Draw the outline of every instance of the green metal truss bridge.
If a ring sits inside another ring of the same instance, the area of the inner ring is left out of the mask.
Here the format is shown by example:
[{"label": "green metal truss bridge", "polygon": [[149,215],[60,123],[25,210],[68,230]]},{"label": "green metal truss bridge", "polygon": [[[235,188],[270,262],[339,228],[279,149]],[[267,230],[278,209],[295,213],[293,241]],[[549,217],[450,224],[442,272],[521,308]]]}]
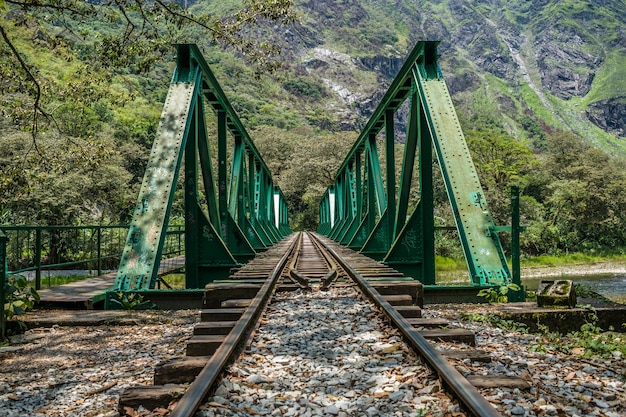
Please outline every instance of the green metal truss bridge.
[{"label": "green metal truss bridge", "polygon": [[[435,285],[435,273],[433,197],[433,148],[436,154],[471,279],[472,285],[495,286],[506,285],[514,279],[519,284],[519,212],[517,190],[513,189],[514,224],[510,227],[495,226],[448,90],[437,61],[437,42],[419,42],[410,54],[341,166],[332,185],[328,187],[320,204],[320,221],[318,232],[373,258],[383,262],[427,285]],[[406,100],[409,106],[409,117],[399,183],[396,188],[396,170],[394,152],[394,115]],[[513,275],[509,269],[498,235],[499,231],[511,231],[513,236]],[[382,130],[384,135],[385,163],[383,172],[377,148],[377,136]],[[418,188],[420,198],[414,207],[410,207],[409,196],[412,185]]]},{"label": "green metal truss bridge", "polygon": [[[198,48],[194,45],[183,44],[177,46],[177,65],[171,82],[129,230],[116,278],[115,291],[128,291],[154,289],[176,185],[184,161],[185,231],[185,267],[187,288],[201,288],[207,283],[227,276],[230,269],[248,261],[261,251],[289,234],[287,205],[284,196],[273,180],[270,172]],[[213,175],[211,151],[209,145],[206,117],[206,110],[211,110],[217,118],[217,180]],[[202,181],[204,194],[199,192],[199,181]],[[232,157],[228,158],[228,146],[232,146]]]},{"label": "green metal truss bridge", "polygon": [[[512,187],[512,226],[498,226],[494,223],[444,79],[438,64],[437,42],[424,41],[417,43],[354,144],[320,202],[317,232],[390,266],[432,288],[438,288],[435,277],[435,225],[433,211],[433,155],[437,157],[466,261],[472,288],[520,284],[519,265],[519,201],[517,189]],[[177,183],[182,178],[185,210],[184,227],[184,268],[187,289],[200,289],[210,282],[227,278],[231,269],[240,266],[291,233],[286,199],[197,46],[190,44],[177,45],[177,61],[115,278],[113,293],[150,291],[156,289]],[[397,185],[394,140],[398,136],[393,122],[399,109],[406,101],[409,109],[404,152]],[[512,269],[508,266],[498,234],[502,231],[512,232]],[[508,298],[513,301],[523,300],[523,289]],[[410,190],[418,190],[419,200],[411,203]],[[384,144],[384,164],[379,157],[378,144]],[[0,248],[0,262],[6,263],[6,249]],[[3,280],[7,268],[0,268]],[[5,242],[0,230],[0,246]],[[217,137],[217,146],[209,141]]]}]

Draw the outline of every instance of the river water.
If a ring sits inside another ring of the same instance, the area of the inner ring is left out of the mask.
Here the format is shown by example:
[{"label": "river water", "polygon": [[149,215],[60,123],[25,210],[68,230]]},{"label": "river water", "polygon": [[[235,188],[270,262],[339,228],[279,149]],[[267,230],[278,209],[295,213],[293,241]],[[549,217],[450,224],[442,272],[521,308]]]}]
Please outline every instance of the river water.
[{"label": "river water", "polygon": [[553,280],[564,279],[573,281],[576,284],[581,284],[590,289],[609,298],[620,298],[626,296],[626,274],[597,274],[595,275],[585,275],[567,276],[543,278],[539,277],[527,278],[523,278],[522,282],[526,290],[531,291],[536,291],[539,285],[542,280]]}]

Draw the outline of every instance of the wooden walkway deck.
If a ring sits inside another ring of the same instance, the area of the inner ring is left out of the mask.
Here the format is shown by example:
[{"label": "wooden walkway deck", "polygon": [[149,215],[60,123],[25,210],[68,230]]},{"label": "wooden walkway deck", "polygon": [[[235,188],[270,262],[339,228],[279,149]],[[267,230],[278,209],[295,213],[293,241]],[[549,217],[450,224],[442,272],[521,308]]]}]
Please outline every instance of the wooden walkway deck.
[{"label": "wooden walkway deck", "polygon": [[[95,303],[104,300],[105,293],[113,288],[117,272],[115,271],[103,275],[67,284],[39,290],[38,292],[41,299],[39,304],[41,307],[54,308],[93,309]],[[185,264],[185,257],[183,255],[173,258],[162,261],[158,272],[158,276],[162,276],[174,272],[183,268]]]}]

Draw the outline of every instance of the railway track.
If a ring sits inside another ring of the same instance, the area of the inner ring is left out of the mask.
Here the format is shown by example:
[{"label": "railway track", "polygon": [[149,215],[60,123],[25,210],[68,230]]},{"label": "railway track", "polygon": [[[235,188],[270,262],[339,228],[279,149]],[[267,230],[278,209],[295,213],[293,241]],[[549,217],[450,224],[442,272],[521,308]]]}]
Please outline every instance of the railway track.
[{"label": "railway track", "polygon": [[[232,274],[228,281],[207,285],[201,319],[187,345],[187,356],[158,366],[155,371],[155,387],[140,387],[129,390],[120,397],[120,412],[140,405],[149,409],[175,402],[171,416],[215,415],[419,415],[423,412],[447,415],[500,416],[497,410],[475,386],[507,385],[507,379],[477,377],[471,382],[457,371],[455,363],[491,361],[484,353],[473,349],[474,334],[461,329],[447,329],[445,321],[421,318],[422,285],[386,266],[315,235],[299,232],[289,237]],[[436,348],[436,341],[446,341],[446,350]],[[460,347],[450,348],[454,340]],[[320,368],[327,369],[319,376]]]}]

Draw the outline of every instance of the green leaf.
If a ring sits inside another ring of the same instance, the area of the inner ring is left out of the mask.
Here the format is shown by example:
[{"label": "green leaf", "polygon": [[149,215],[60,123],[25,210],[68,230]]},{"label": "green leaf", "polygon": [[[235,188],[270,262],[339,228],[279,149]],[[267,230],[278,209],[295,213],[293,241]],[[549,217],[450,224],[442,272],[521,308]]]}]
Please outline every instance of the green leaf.
[{"label": "green leaf", "polygon": [[40,302],[40,296],[39,294],[34,287],[30,287],[30,291],[31,295],[37,303]]}]

